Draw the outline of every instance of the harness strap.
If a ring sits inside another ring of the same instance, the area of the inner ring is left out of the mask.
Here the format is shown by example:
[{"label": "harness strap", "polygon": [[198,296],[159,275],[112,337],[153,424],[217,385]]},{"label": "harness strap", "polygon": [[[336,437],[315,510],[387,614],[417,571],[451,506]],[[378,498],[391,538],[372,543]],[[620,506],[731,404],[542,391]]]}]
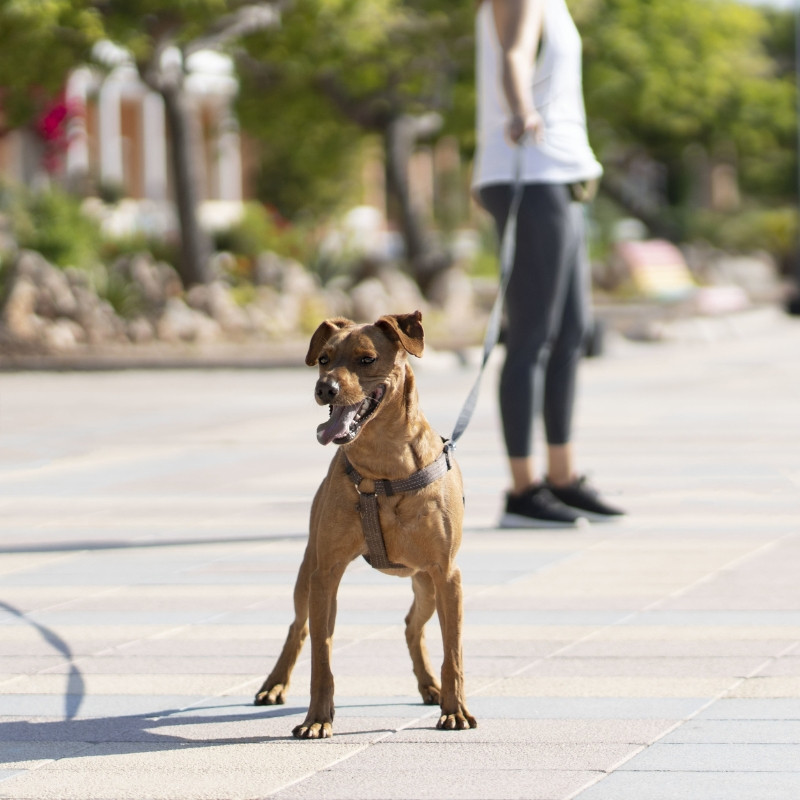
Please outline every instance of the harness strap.
[{"label": "harness strap", "polygon": [[355,485],[359,495],[358,509],[361,517],[363,531],[369,554],[364,555],[365,560],[375,569],[406,569],[405,565],[390,561],[387,554],[380,523],[378,504],[378,495],[388,496],[417,491],[429,485],[442,477],[451,469],[450,452],[451,445],[446,443],[442,454],[431,464],[406,478],[393,481],[383,479],[374,481],[375,489],[372,493],[362,493],[358,488],[363,478],[344,454],[346,472]]}]

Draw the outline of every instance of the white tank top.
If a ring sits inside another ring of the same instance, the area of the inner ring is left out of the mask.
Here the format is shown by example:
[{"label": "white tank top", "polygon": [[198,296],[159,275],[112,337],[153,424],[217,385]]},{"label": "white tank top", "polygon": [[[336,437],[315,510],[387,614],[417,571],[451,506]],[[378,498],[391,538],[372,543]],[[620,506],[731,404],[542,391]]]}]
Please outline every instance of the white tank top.
[{"label": "white tank top", "polygon": [[[532,91],[534,105],[544,120],[545,140],[538,146],[527,140],[524,147],[523,178],[527,183],[570,183],[600,177],[603,168],[595,157],[588,142],[582,86],[582,57],[580,37],[564,0],[545,0],[541,45],[535,67]],[[477,188],[485,185],[512,182],[514,177],[514,148],[505,135],[509,112],[502,86],[500,48],[490,2],[481,2],[476,17],[477,66],[476,70],[478,143],[473,174],[473,186]]]}]

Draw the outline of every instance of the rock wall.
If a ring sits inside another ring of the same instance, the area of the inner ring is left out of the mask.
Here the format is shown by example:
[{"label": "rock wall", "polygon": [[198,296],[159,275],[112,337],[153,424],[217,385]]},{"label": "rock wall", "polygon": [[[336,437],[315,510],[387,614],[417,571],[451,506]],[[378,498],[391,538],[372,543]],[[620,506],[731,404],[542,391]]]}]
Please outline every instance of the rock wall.
[{"label": "rock wall", "polygon": [[[298,263],[269,252],[262,255],[256,266],[253,285],[232,286],[223,278],[185,290],[175,269],[145,253],[120,258],[107,270],[94,277],[77,269],[58,269],[36,252],[20,251],[9,271],[0,302],[0,348],[7,353],[65,353],[101,349],[105,346],[260,341],[277,341],[307,337],[325,317],[344,316],[359,321],[371,321],[384,314],[421,310],[451,338],[474,338],[485,317],[478,307],[471,283],[458,269],[441,278],[434,306],[425,300],[413,280],[397,269],[384,269],[355,283],[343,278],[323,287],[315,276]],[[217,274],[224,273],[217,263]]]}]

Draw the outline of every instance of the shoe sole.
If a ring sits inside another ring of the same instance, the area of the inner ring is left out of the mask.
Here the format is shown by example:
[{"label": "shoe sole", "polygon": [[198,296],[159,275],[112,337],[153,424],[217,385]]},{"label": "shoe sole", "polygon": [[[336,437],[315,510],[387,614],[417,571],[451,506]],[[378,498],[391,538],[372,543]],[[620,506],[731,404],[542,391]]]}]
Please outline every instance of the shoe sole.
[{"label": "shoe sole", "polygon": [[516,528],[566,529],[575,528],[580,524],[581,518],[571,521],[560,521],[539,519],[507,512],[502,515],[498,528]]},{"label": "shoe sole", "polygon": [[581,517],[592,523],[608,523],[620,521],[624,518],[625,514],[604,514],[597,512],[592,512],[577,508],[573,506],[569,506],[569,508]]}]

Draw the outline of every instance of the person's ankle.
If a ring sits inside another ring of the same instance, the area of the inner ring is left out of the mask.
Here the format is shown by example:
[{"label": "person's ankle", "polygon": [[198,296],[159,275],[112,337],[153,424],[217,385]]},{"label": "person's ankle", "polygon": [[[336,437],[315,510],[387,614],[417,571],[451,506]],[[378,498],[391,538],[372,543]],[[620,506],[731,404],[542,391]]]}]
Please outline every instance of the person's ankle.
[{"label": "person's ankle", "polygon": [[565,488],[574,484],[577,480],[577,475],[571,474],[559,475],[553,476],[548,474],[545,479],[545,484],[558,488]]},{"label": "person's ankle", "polygon": [[509,495],[516,497],[520,497],[525,494],[542,486],[545,481],[537,479],[523,485],[514,485],[509,491]]}]

